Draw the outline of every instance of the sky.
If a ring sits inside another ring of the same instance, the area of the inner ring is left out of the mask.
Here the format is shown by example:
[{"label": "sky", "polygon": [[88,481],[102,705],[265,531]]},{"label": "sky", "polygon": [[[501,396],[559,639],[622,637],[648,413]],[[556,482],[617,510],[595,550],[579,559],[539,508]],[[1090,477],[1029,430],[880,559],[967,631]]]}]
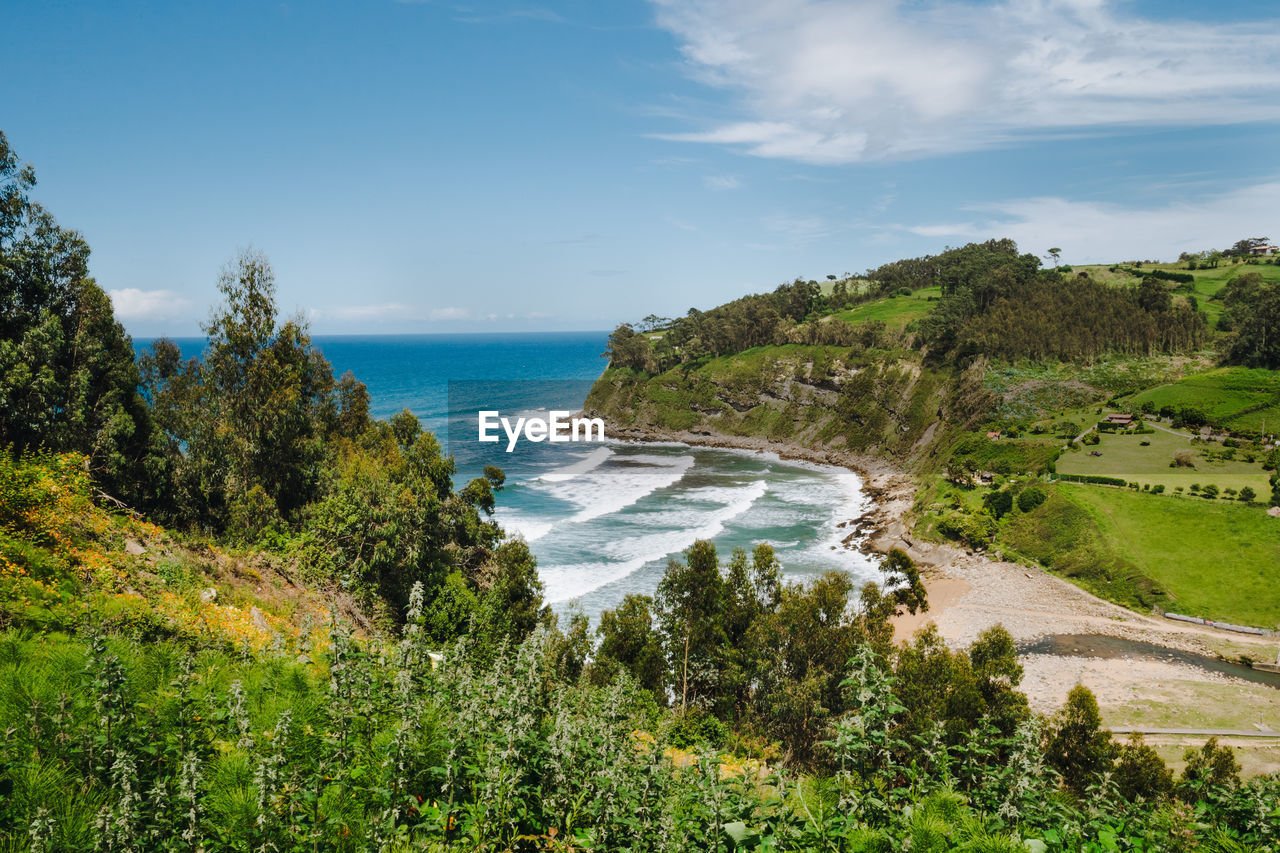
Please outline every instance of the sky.
[{"label": "sky", "polygon": [[275,269],[281,310],[306,317],[317,335],[606,329],[651,313],[671,317],[790,281],[865,271],[885,262],[997,236],[1038,255],[1060,246],[1065,264],[1166,258],[1280,232],[1280,16],[1273,0],[1212,4],[1187,0],[528,0],[477,2],[148,2],[9,0],[0,65],[0,128],[40,180],[32,195],[90,242],[91,271],[134,336],[196,334],[216,301],[218,272],[244,248],[263,250]]}]

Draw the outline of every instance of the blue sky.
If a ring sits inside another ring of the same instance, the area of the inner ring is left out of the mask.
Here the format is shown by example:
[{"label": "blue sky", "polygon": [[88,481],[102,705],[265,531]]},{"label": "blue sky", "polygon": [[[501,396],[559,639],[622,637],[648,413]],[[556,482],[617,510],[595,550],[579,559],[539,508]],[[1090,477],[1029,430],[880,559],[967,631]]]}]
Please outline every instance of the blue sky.
[{"label": "blue sky", "polygon": [[992,236],[1013,236],[1027,252],[1060,245],[1067,263],[1162,257],[1280,232],[1280,16],[1273,2],[1210,4],[1180,0],[1007,0],[1003,2],[763,0],[496,2],[19,2],[6,9],[7,44],[0,56],[0,128],[40,177],[34,196],[91,242],[91,269],[134,335],[195,333],[213,301],[219,268],[245,246],[265,250],[276,269],[281,308],[307,315],[316,333],[602,329],[649,313],[678,314],[791,280],[843,273]]}]

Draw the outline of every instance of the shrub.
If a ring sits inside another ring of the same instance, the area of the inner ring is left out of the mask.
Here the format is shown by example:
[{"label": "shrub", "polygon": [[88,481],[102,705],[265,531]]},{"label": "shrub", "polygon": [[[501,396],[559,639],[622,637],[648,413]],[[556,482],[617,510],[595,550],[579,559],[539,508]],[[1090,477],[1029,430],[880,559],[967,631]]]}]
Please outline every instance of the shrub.
[{"label": "shrub", "polygon": [[990,491],[984,498],[983,502],[986,509],[998,520],[1012,510],[1014,500],[1011,492],[1004,490]]},{"label": "shrub", "polygon": [[1256,497],[1256,492],[1251,487],[1245,486],[1238,492],[1238,500],[1242,502],[1249,503],[1253,501]]},{"label": "shrub", "polygon": [[1124,487],[1128,485],[1126,480],[1118,478],[1100,475],[1082,475],[1060,474],[1059,479],[1065,482],[1074,482],[1088,484],[1093,484],[1110,485],[1120,487]]},{"label": "shrub", "polygon": [[995,532],[996,527],[995,522],[990,516],[961,512],[952,512],[938,523],[938,531],[951,540],[962,542],[972,547],[981,547],[988,543]]},{"label": "shrub", "polygon": [[1018,508],[1025,513],[1032,511],[1046,500],[1046,494],[1040,487],[1032,486],[1025,489],[1018,495],[1017,502]]}]

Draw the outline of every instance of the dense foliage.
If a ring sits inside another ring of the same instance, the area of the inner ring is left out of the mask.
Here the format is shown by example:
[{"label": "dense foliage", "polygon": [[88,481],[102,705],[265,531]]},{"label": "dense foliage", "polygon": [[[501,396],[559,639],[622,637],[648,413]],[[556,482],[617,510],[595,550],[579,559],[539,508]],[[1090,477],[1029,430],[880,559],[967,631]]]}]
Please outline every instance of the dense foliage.
[{"label": "dense foliage", "polygon": [[1144,277],[1136,288],[1116,288],[1081,274],[1073,278],[1058,270],[1042,270],[1037,256],[1021,253],[1010,239],[971,244],[935,255],[897,261],[867,272],[862,284],[852,290],[842,281],[827,296],[816,282],[797,281],[767,294],[747,296],[705,312],[693,310],[654,333],[623,325],[612,334],[608,354],[612,365],[653,373],[706,357],[738,353],[755,346],[800,343],[866,348],[885,345],[883,324],[866,323],[856,327],[829,314],[874,296],[884,297],[937,287],[942,293],[909,340],[937,361],[970,361],[976,358],[1092,360],[1109,353],[1142,354],[1188,352],[1205,341],[1206,324],[1192,301],[1174,300],[1165,281],[1170,275]]},{"label": "dense foliage", "polygon": [[153,498],[158,480],[151,454],[152,429],[147,407],[138,390],[138,376],[131,342],[113,315],[110,299],[88,275],[89,246],[79,234],[60,226],[49,212],[28,197],[36,182],[33,168],[20,162],[0,131],[0,444],[18,451],[41,448],[55,452],[80,451],[100,484],[110,493],[137,502]]},{"label": "dense foliage", "polygon": [[359,641],[335,623],[326,649],[248,660],[213,651],[98,637],[0,635],[0,724],[9,734],[0,746],[0,849],[48,851],[129,850],[742,850],[1205,850],[1265,849],[1280,842],[1275,817],[1280,790],[1275,778],[1240,783],[1230,752],[1210,743],[1188,755],[1187,769],[1176,782],[1155,754],[1138,740],[1118,747],[1098,727],[1092,697],[1079,687],[1062,713],[1045,723],[1030,717],[1002,730],[1000,713],[948,731],[947,707],[988,683],[1013,697],[1002,638],[954,656],[927,636],[886,658],[858,644],[839,687],[847,706],[814,744],[829,771],[799,776],[783,764],[744,755],[745,742],[725,752],[689,732],[624,673],[601,685],[566,672],[556,633],[540,631],[489,658],[462,641],[433,667],[418,593],[413,594],[402,640],[381,645]]},{"label": "dense foliage", "polygon": [[1222,299],[1225,309],[1218,328],[1232,332],[1226,351],[1227,363],[1280,370],[1280,282],[1265,282],[1257,272],[1251,272],[1235,276],[1217,296]]}]

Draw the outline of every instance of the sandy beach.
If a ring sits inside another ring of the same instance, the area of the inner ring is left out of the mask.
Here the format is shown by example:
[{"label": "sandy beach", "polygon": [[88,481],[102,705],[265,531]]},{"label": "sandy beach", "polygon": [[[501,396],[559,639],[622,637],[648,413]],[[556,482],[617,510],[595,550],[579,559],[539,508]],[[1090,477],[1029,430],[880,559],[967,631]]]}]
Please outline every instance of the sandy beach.
[{"label": "sandy beach", "polygon": [[[1065,635],[1111,637],[1208,658],[1275,660],[1280,638],[1242,635],[1135,612],[1106,601],[1037,567],[1025,566],[950,545],[914,541],[906,520],[915,500],[915,485],[907,474],[880,457],[829,450],[814,450],[761,439],[669,431],[617,431],[618,438],[641,441],[680,441],[697,446],[712,446],[769,451],[784,457],[846,467],[858,474],[874,504],[863,517],[846,521],[845,547],[878,553],[902,547],[922,568],[931,606],[926,613],[900,616],[895,623],[895,637],[902,642],[931,622],[951,648],[965,649],[983,630],[1001,624],[1023,649],[1044,638]],[[1025,653],[1019,658],[1025,670],[1021,687],[1035,711],[1051,715],[1061,706],[1072,687],[1082,683],[1095,693],[1107,725],[1189,729],[1280,729],[1280,690],[1196,665],[1198,658],[1162,660],[1140,652],[1098,656],[1083,654]],[[1247,770],[1264,772],[1280,762],[1280,739],[1232,740]],[[1160,735],[1155,742],[1176,762],[1185,746],[1203,743],[1205,736]]]}]

